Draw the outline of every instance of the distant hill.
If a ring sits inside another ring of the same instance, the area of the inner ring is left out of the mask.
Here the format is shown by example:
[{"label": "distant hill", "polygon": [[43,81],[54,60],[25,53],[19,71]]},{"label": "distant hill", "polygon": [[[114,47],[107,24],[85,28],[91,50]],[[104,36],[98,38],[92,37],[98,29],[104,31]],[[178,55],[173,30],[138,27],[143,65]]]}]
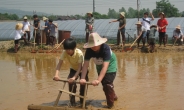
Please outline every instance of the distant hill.
[{"label": "distant hill", "polygon": [[[18,18],[20,18],[25,15],[33,15],[33,12],[31,11],[25,11],[17,9],[9,9],[0,7],[0,13],[5,13],[12,14],[16,14],[16,15],[20,17]],[[37,15],[45,15],[49,16],[50,14],[45,13],[41,12],[36,12]]]}]

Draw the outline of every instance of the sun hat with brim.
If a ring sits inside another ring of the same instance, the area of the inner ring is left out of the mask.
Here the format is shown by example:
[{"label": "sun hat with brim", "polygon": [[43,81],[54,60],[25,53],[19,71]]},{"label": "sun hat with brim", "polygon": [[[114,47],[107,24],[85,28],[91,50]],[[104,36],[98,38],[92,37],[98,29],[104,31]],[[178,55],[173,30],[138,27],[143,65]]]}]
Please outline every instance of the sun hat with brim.
[{"label": "sun hat with brim", "polygon": [[22,19],[27,20],[27,16],[26,16]]},{"label": "sun hat with brim", "polygon": [[180,31],[181,28],[179,24],[177,27],[176,25],[176,29],[179,29]]},{"label": "sun hat with brim", "polygon": [[157,25],[151,25],[150,28],[155,27],[157,27]]},{"label": "sun hat with brim", "polygon": [[84,44],[84,46],[82,47],[86,48],[90,48],[101,45],[102,44],[106,42],[107,42],[107,38],[105,38],[99,37],[101,36],[97,33],[92,33],[89,35],[88,42],[89,43]]},{"label": "sun hat with brim", "polygon": [[93,13],[91,12],[87,12],[87,14],[89,14],[93,15]]},{"label": "sun hat with brim", "polygon": [[159,16],[162,15],[165,17],[165,13],[164,12],[160,12],[159,15]]},{"label": "sun hat with brim", "polygon": [[125,12],[121,12],[120,15],[124,17],[125,17]]},{"label": "sun hat with brim", "polygon": [[23,24],[21,23],[17,23],[15,27],[16,30],[21,30],[23,26]]},{"label": "sun hat with brim", "polygon": [[43,21],[47,20],[49,18],[43,17]]},{"label": "sun hat with brim", "polygon": [[134,25],[141,25],[143,24],[139,21]]}]

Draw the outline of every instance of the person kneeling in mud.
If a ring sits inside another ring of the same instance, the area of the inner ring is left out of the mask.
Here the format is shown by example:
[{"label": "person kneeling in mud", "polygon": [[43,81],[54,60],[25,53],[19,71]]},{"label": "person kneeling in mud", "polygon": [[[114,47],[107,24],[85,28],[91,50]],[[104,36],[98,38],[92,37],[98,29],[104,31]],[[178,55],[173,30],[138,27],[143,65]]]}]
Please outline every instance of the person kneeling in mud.
[{"label": "person kneeling in mud", "polygon": [[150,50],[153,51],[155,47],[155,40],[156,40],[155,36],[156,38],[155,34],[158,29],[157,25],[153,25],[151,26],[150,27],[150,31],[149,38],[149,42]]},{"label": "person kneeling in mud", "polygon": [[[80,49],[76,48],[76,41],[74,39],[70,38],[69,38],[65,40],[63,44],[64,49],[61,56],[58,64],[57,64],[55,76],[54,76],[53,80],[58,81],[60,80],[59,73],[62,63],[63,65],[63,60],[66,59],[69,61],[70,65],[70,72],[68,76],[69,84],[69,91],[75,93],[76,93],[77,86],[76,83],[73,82],[78,79],[78,76],[81,77],[81,71],[84,59],[84,57],[82,51]],[[72,95],[70,98],[70,102],[72,106],[75,106],[76,105],[75,96]],[[84,96],[85,86],[86,85],[80,85],[80,95]],[[83,101],[83,98],[80,98],[80,102],[82,105]],[[85,80],[89,81],[88,80],[88,75],[86,75]],[[87,70],[86,73],[87,74],[88,74]]]},{"label": "person kneeling in mud", "polygon": [[107,103],[108,108],[112,108],[114,105],[114,100],[117,100],[117,97],[115,93],[114,88],[113,82],[115,78],[117,69],[117,62],[116,55],[111,51],[110,47],[106,44],[104,43],[108,40],[106,38],[102,38],[96,33],[91,33],[89,36],[88,44],[87,42],[83,47],[83,48],[87,48],[86,51],[85,55],[85,59],[84,64],[82,70],[82,77],[80,81],[80,84],[84,84],[86,83],[85,76],[86,78],[87,69],[89,66],[89,62],[92,57],[96,66],[97,71],[98,75],[98,78],[91,82],[93,86],[98,86],[101,81],[103,87],[103,91],[104,91],[106,97]]},{"label": "person kneeling in mud", "polygon": [[23,25],[22,23],[17,23],[15,27],[15,31],[16,29],[15,34],[14,42],[15,44],[14,51],[16,54],[18,50],[18,46],[19,40],[24,40],[24,43],[27,44],[26,37],[25,36],[21,36],[25,33],[22,29]]},{"label": "person kneeling in mud", "polygon": [[143,24],[139,21],[138,22],[137,24],[136,22],[137,28],[137,39],[138,37],[137,44],[139,48],[139,44],[142,39],[143,46],[142,47],[143,49],[145,46],[146,39],[147,33],[147,31],[145,27],[141,25]]},{"label": "person kneeling in mud", "polygon": [[175,43],[178,43],[178,45],[182,45],[183,43],[183,36],[184,38],[183,33],[181,30],[181,28],[179,24],[177,27],[176,25],[176,28],[173,33],[173,45],[175,45]]}]

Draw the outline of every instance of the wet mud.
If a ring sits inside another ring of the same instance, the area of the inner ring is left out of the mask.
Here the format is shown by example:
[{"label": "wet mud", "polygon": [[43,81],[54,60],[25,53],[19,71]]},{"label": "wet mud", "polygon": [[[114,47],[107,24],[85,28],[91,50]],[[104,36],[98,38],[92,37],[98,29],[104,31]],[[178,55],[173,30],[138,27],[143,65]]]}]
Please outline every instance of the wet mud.
[{"label": "wet mud", "polygon": [[[115,102],[114,110],[183,110],[184,108],[183,104],[184,100],[184,54],[179,52],[167,53],[128,53],[116,52],[118,63],[118,69],[116,78],[114,82],[115,87],[115,91],[118,97],[118,101]],[[0,110],[27,110],[28,105],[32,104],[36,105],[53,106],[54,103],[59,92],[58,90],[63,86],[63,82],[56,82],[52,80],[55,73],[55,70],[60,54],[47,53],[20,53],[22,52],[16,54],[12,53],[1,53],[0,58],[0,99]],[[102,89],[102,85],[96,86],[98,87],[89,86],[88,91],[87,98],[87,110],[105,110],[104,106],[106,105],[105,96]],[[68,94],[62,93],[59,103],[59,107],[69,108],[68,106],[69,102],[69,98]],[[69,72],[69,63],[64,60],[64,64],[61,69],[60,74],[60,78],[66,79]],[[97,74],[96,71],[95,66],[91,61],[90,65],[90,69],[89,77],[91,81],[97,78]],[[79,93],[79,85],[76,92]],[[79,102],[79,97],[75,99]],[[81,107],[76,107],[74,109],[78,109]],[[65,89],[67,90],[67,86]]]}]

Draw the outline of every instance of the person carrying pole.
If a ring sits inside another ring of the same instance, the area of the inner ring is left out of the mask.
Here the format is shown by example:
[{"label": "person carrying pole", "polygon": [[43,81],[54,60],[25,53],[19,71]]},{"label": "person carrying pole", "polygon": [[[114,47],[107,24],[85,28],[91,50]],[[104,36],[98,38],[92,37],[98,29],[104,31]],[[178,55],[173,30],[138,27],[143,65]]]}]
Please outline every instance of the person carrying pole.
[{"label": "person carrying pole", "polygon": [[[56,72],[54,77],[53,80],[58,81],[60,80],[59,73],[61,67],[63,63],[63,60],[67,59],[69,61],[70,65],[70,72],[68,76],[69,84],[69,91],[75,93],[76,93],[77,85],[74,83],[73,82],[78,79],[79,76],[81,79],[81,70],[83,65],[84,59],[84,57],[82,51],[76,47],[76,41],[74,39],[70,38],[69,38],[65,40],[63,44],[64,49],[62,53],[56,68]],[[85,89],[85,85],[80,85],[80,95],[84,96]],[[75,100],[75,96],[71,96],[70,101],[71,105],[74,106],[75,106],[76,102]],[[83,98],[80,98],[80,103],[83,104]],[[86,75],[85,80],[87,80],[88,82],[89,78],[88,80],[88,75]],[[88,74],[87,70],[86,73],[87,74]],[[72,90],[73,87],[73,92]]]},{"label": "person carrying pole", "polygon": [[40,20],[39,20],[37,15],[33,15],[34,20],[33,23],[34,30],[33,35],[35,38],[37,45],[41,44],[40,43],[41,38],[40,31]]},{"label": "person carrying pole", "polygon": [[49,45],[50,43],[50,38],[49,33],[50,35],[49,30],[49,25],[48,18],[44,17],[43,18],[44,23],[45,21],[45,26],[41,26],[44,28],[44,32],[46,36],[46,45]]}]

